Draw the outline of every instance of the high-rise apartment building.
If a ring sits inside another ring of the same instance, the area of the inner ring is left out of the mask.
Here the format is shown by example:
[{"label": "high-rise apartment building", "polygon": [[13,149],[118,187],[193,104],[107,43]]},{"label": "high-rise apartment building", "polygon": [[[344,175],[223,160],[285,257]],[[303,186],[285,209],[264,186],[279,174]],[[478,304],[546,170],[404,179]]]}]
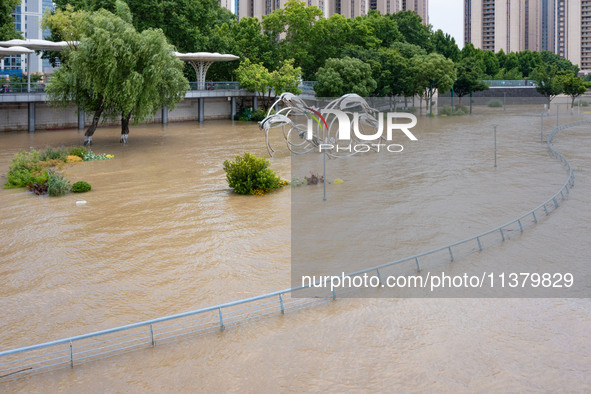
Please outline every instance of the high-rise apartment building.
[{"label": "high-rise apartment building", "polygon": [[475,47],[496,52],[502,49],[506,52],[528,50],[538,51],[548,50],[568,59],[579,66],[584,73],[591,73],[591,0],[464,0],[464,39],[466,43],[472,43]]},{"label": "high-rise apartment building", "polygon": [[[366,15],[372,9],[378,10],[382,13],[393,13],[404,10],[410,10],[416,12],[423,20],[423,24],[428,24],[428,0],[304,0],[308,6],[315,6],[322,10],[324,17],[329,17],[335,14],[341,14],[349,18]],[[235,13],[239,18],[246,17],[256,17],[260,18],[264,15],[268,15],[275,10],[283,7],[288,0],[220,0],[221,5]]]},{"label": "high-rise apartment building", "polygon": [[[41,28],[41,22],[43,14],[46,10],[52,10],[54,7],[52,0],[21,0],[21,4],[17,6],[13,14],[15,21],[15,26],[16,30],[21,32],[25,39],[43,39],[45,32]],[[2,63],[0,60],[0,69],[5,71],[0,71],[0,74],[6,74],[11,73],[11,70],[26,70],[26,55],[24,55],[6,57]],[[34,73],[51,71],[51,67],[48,61],[41,58],[41,55],[32,54],[30,57],[30,71]]]}]

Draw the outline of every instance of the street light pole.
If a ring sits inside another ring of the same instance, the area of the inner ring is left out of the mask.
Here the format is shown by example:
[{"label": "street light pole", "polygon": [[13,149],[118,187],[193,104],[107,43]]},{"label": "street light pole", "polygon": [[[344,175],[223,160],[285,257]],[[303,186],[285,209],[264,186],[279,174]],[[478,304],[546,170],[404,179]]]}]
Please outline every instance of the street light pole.
[{"label": "street light pole", "polygon": [[497,165],[497,141],[496,137],[497,133],[497,124],[493,125],[494,129],[494,166],[496,169]]},{"label": "street light pole", "polygon": [[431,81],[430,84],[429,105],[430,103],[430,117],[432,117],[432,107],[433,85],[433,81]]}]

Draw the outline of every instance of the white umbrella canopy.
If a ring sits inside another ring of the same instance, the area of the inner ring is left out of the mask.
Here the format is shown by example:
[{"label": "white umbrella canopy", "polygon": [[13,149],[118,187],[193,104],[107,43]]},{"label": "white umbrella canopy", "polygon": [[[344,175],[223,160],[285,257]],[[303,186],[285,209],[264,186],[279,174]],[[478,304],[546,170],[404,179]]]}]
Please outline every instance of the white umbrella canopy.
[{"label": "white umbrella canopy", "polygon": [[205,76],[210,65],[218,61],[230,61],[238,59],[240,58],[236,55],[205,52],[189,53],[184,53],[174,52],[175,56],[181,60],[185,61],[192,65],[196,73],[198,84],[198,90],[205,90]]},{"label": "white umbrella canopy", "polygon": [[229,54],[212,53],[208,52],[185,53],[173,52],[180,59],[186,61],[204,61],[208,62],[223,61],[230,61],[238,59],[239,57],[235,55]]},{"label": "white umbrella canopy", "polygon": [[0,46],[9,47],[19,46],[27,48],[32,50],[43,51],[60,51],[67,47],[71,45],[76,46],[79,42],[71,42],[71,43],[64,41],[58,42],[54,42],[46,40],[36,39],[28,39],[24,40],[20,39],[14,39],[7,41],[0,41]]},{"label": "white umbrella canopy", "polygon": [[0,59],[4,58],[5,56],[9,56],[21,54],[29,54],[34,52],[33,50],[20,46],[11,46],[13,47],[6,48],[0,47]]}]

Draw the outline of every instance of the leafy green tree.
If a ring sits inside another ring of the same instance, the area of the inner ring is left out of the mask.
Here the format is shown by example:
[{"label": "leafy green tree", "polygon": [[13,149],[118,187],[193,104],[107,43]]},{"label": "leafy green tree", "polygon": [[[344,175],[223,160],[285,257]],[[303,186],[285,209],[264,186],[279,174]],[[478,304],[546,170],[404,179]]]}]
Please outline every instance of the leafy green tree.
[{"label": "leafy green tree", "polygon": [[459,103],[461,106],[461,100],[464,95],[473,93],[474,92],[488,90],[488,87],[481,79],[484,72],[484,66],[478,61],[465,57],[457,67],[457,78],[453,86],[454,92],[459,98]]},{"label": "leafy green tree", "polygon": [[505,62],[502,67],[506,70],[518,69],[519,71],[519,60],[517,55],[515,52],[511,52],[506,55]]},{"label": "leafy green tree", "polygon": [[[397,22],[392,18],[388,16],[380,14],[380,12],[375,10],[370,10],[368,14],[358,18],[361,20],[373,29],[375,38],[377,38],[381,47],[388,47],[395,42],[399,42],[404,40],[404,38],[398,27]],[[364,37],[363,40],[368,41],[368,37]]]},{"label": "leafy green tree", "polygon": [[475,48],[473,44],[467,42],[460,52],[460,57],[461,59],[468,58],[481,59],[484,57],[484,53],[485,52],[480,49]]},{"label": "leafy green tree", "polygon": [[[189,85],[182,74],[183,63],[173,55],[173,47],[169,44],[161,31],[148,29],[141,33],[137,33],[133,26],[119,17],[103,9],[96,12],[76,11],[69,8],[64,11],[58,10],[55,14],[46,16],[43,26],[52,26],[59,31],[65,27],[60,25],[60,21],[68,21],[65,25],[74,29],[73,36],[80,37],[80,43],[76,49],[66,49],[68,61],[55,71],[47,88],[49,99],[56,105],[67,106],[74,102],[80,109],[93,114],[93,120],[85,135],[85,144],[90,144],[94,133],[102,116],[113,119],[121,115],[122,127],[122,142],[126,142],[129,131],[129,123],[132,116],[136,122],[143,120],[152,115],[162,106],[173,108],[183,97]],[[126,8],[119,5],[120,10]]]},{"label": "leafy green tree", "polygon": [[563,89],[563,93],[571,97],[571,108],[575,107],[574,106],[575,99],[586,92],[591,87],[591,83],[587,82],[581,77],[577,76],[574,72],[569,72],[559,76],[560,82]]},{"label": "leafy green tree", "polygon": [[454,62],[440,54],[432,53],[427,55],[413,57],[412,62],[414,66],[415,85],[420,96],[425,98],[426,102],[430,103],[436,91],[444,93],[450,90],[456,78],[456,72]]},{"label": "leafy green tree", "polygon": [[263,107],[267,110],[272,99],[285,92],[290,92],[294,94],[302,93],[298,87],[301,74],[301,69],[293,66],[293,59],[285,61],[279,69],[271,72],[262,64],[252,63],[249,59],[245,59],[236,70],[237,78],[242,86],[249,91],[255,93],[260,97]]},{"label": "leafy green tree", "polygon": [[403,36],[405,41],[411,44],[417,45],[425,49],[428,53],[433,51],[433,44],[431,41],[431,34],[430,26],[423,25],[421,17],[413,11],[401,11],[391,15],[394,21],[396,21],[399,29]]},{"label": "leafy green tree", "polygon": [[22,38],[20,32],[16,31],[14,18],[11,16],[14,12],[16,7],[21,4],[21,0],[3,0],[0,4],[0,39],[1,41],[13,39]]},{"label": "leafy green tree", "polygon": [[[249,59],[253,63],[259,63],[269,69],[277,69],[280,65],[280,61],[279,48],[274,36],[268,33],[262,32],[262,26],[257,18],[244,17],[238,21],[233,21],[229,23],[225,23],[220,26],[216,26],[212,33],[208,38],[206,50],[212,52],[229,53],[240,56],[241,60]],[[238,67],[241,62],[235,61],[233,62],[218,62],[213,64],[208,72],[208,76],[213,80],[232,80]]]},{"label": "leafy green tree", "polygon": [[315,23],[322,17],[322,11],[316,7],[307,7],[304,2],[296,0],[290,0],[286,2],[284,7],[276,10],[269,15],[263,17],[262,23],[264,31],[279,39],[279,43],[280,59],[286,59],[293,58],[297,66],[302,68],[307,77],[314,67],[315,62],[310,54],[312,47],[318,45],[314,27]]},{"label": "leafy green tree", "polygon": [[372,77],[372,70],[370,65],[358,59],[347,57],[340,59],[328,59],[323,67],[320,68],[316,74],[316,79],[318,82],[314,87],[317,97],[339,97],[345,94],[351,93],[355,93],[362,97],[367,97],[376,89],[377,85],[376,81]]},{"label": "leafy green tree", "polygon": [[496,56],[498,60],[500,69],[505,68],[505,64],[506,62],[507,56],[503,49],[500,49],[499,52],[497,52]]},{"label": "leafy green tree", "polygon": [[529,77],[535,68],[542,63],[541,56],[539,52],[530,51],[526,50],[517,53],[517,58],[519,66],[519,70],[521,74],[525,77]]},{"label": "leafy green tree", "polygon": [[[204,42],[215,26],[229,22],[235,18],[231,12],[221,7],[218,0],[124,0],[130,10],[133,20],[134,27],[140,32],[149,28],[160,28],[172,44],[180,50],[189,52],[201,50]],[[69,4],[76,10],[95,11],[102,9],[116,13],[116,0],[55,0],[56,8],[64,11]]]},{"label": "leafy green tree", "polygon": [[381,97],[387,97],[399,95],[405,95],[412,90],[412,79],[410,61],[404,57],[396,50],[389,48],[381,48],[377,51],[358,47],[350,47],[345,50],[343,54],[352,58],[357,58],[370,65],[372,72],[372,77],[377,83],[376,89],[369,95]]},{"label": "leafy green tree", "polygon": [[566,71],[564,72],[572,71],[576,74],[580,73],[579,72],[579,67],[572,64],[569,60],[564,58],[557,54],[553,53],[549,51],[541,51],[541,62],[550,65],[554,65],[558,71]]},{"label": "leafy green tree", "polygon": [[536,85],[536,90],[547,98],[549,107],[554,97],[555,97],[563,92],[562,80],[560,75],[558,75],[558,70],[556,65],[541,64],[532,73],[532,78]]},{"label": "leafy green tree", "polygon": [[494,76],[499,72],[500,68],[499,60],[495,54],[491,51],[485,51],[482,59],[484,67],[484,72],[488,79],[494,79]]},{"label": "leafy green tree", "polygon": [[493,79],[498,80],[522,80],[523,76],[520,71],[518,67],[515,67],[509,70],[508,70],[504,68],[501,68],[497,74],[495,75]]},{"label": "leafy green tree", "polygon": [[404,42],[396,42],[391,45],[391,48],[399,52],[404,58],[410,59],[415,56],[420,55],[425,55],[427,54],[426,50],[421,47],[417,45],[411,44]]},{"label": "leafy green tree", "polygon": [[455,62],[459,61],[460,57],[460,50],[457,45],[454,38],[450,35],[445,33],[440,29],[434,33],[432,37],[432,41],[434,46],[435,52],[441,54]]}]

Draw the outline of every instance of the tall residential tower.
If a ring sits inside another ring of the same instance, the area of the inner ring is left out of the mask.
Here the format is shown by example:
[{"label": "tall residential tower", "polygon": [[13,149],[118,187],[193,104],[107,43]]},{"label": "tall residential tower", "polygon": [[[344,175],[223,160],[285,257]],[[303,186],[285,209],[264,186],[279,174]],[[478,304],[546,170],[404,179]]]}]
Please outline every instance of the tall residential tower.
[{"label": "tall residential tower", "polygon": [[512,52],[527,50],[539,51],[548,50],[568,59],[574,64],[578,64],[582,72],[591,73],[591,0],[464,0],[464,41],[484,50]]},{"label": "tall residential tower", "polygon": [[[404,10],[410,10],[416,12],[423,20],[423,24],[428,24],[428,0],[304,0],[308,6],[316,6],[322,10],[324,17],[329,17],[335,14],[341,14],[349,18],[366,15],[372,9],[378,10],[382,13],[393,13]],[[219,0],[222,7],[228,8],[240,18],[245,17],[256,17],[260,18],[264,15],[270,14],[271,12],[284,6],[287,0],[232,0]]]}]

